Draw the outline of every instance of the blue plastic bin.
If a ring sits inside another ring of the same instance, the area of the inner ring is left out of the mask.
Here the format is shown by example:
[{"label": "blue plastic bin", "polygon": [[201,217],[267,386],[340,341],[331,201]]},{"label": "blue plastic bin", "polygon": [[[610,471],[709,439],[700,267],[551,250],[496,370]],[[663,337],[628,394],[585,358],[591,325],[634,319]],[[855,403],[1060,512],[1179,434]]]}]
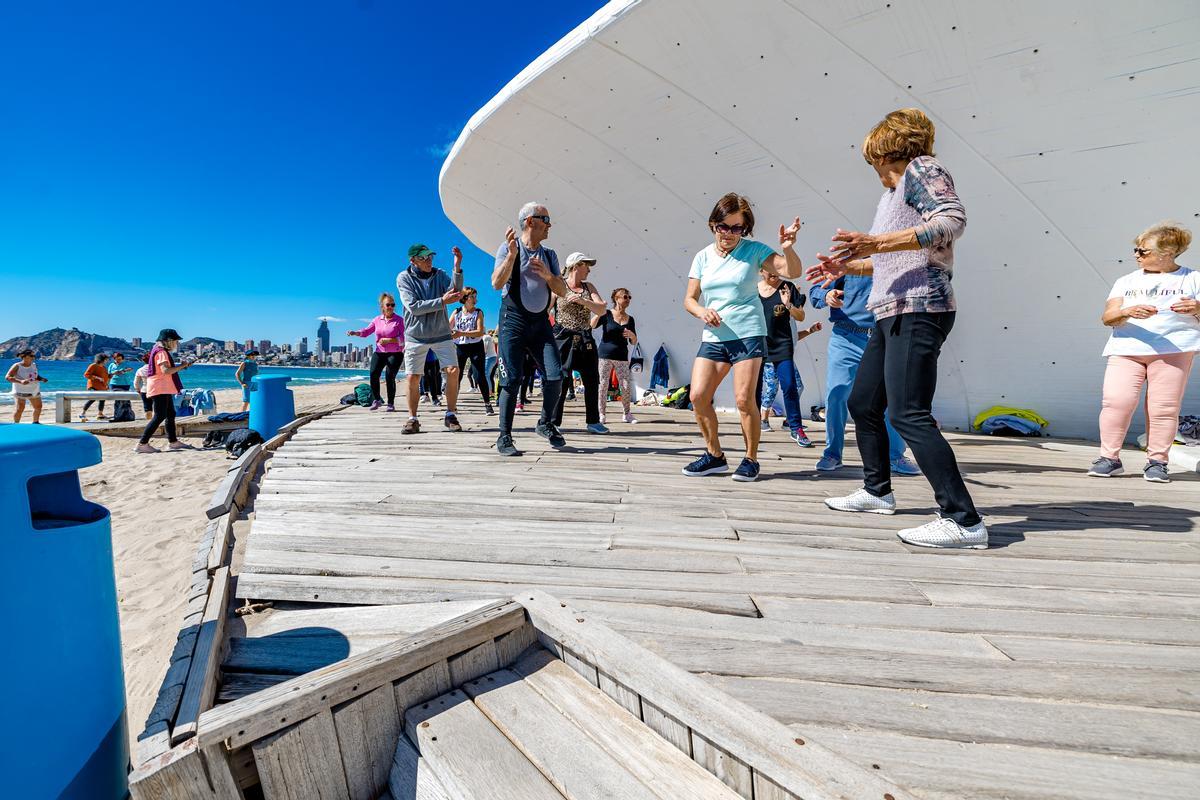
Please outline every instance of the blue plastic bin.
[{"label": "blue plastic bin", "polygon": [[101,463],[101,446],[93,435],[56,426],[0,425],[0,531],[6,550],[0,571],[0,600],[6,632],[0,684],[7,687],[0,737],[0,769],[4,775],[5,797],[39,800],[43,798],[83,798],[101,800],[125,797],[129,756],[126,725],[124,685],[109,513],[105,507],[83,500],[77,469]]},{"label": "blue plastic bin", "polygon": [[295,419],[294,393],[285,385],[292,379],[287,375],[256,375],[251,380],[250,393],[249,428],[259,433],[264,440],[272,437],[278,432],[279,428]]}]

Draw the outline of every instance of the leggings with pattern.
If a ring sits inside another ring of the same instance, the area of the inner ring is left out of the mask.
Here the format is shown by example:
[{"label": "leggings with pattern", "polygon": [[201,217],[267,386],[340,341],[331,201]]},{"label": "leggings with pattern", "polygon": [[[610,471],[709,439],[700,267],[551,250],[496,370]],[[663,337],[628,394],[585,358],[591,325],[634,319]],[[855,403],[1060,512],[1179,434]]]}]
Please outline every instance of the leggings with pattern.
[{"label": "leggings with pattern", "polygon": [[626,414],[630,413],[630,406],[633,392],[629,360],[616,360],[601,358],[598,364],[598,369],[600,377],[600,414],[601,422],[605,419],[608,389],[610,385],[611,374],[615,371],[623,409]]}]

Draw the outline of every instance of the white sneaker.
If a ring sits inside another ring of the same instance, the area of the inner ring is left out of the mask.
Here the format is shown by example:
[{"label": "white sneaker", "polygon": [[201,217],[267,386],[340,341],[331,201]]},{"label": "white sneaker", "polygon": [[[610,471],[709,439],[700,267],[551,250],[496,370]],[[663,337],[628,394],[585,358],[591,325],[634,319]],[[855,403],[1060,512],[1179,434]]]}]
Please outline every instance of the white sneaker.
[{"label": "white sneaker", "polygon": [[630,424],[638,424],[638,420],[634,417],[632,413],[625,413],[623,418],[625,423]]},{"label": "white sneaker", "polygon": [[934,548],[988,549],[988,535],[986,527],[982,521],[970,527],[963,527],[950,518],[938,518],[919,527],[898,531],[897,535],[903,541],[911,545]]},{"label": "white sneaker", "polygon": [[894,494],[890,493],[884,497],[877,497],[867,492],[864,487],[847,496],[834,498],[826,498],[824,502],[826,506],[834,510],[850,512],[863,512],[890,515],[895,513],[896,505]]}]

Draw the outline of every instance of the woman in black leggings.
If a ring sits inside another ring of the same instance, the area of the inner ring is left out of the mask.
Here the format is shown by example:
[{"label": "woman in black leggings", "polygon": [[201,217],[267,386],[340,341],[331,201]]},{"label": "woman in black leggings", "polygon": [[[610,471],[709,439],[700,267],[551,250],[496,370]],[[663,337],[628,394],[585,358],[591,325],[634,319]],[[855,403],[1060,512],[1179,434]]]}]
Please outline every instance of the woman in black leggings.
[{"label": "woman in black leggings", "polygon": [[456,346],[459,370],[459,381],[465,373],[464,367],[467,362],[471,363],[477,384],[480,388],[485,405],[485,413],[492,416],[495,412],[490,400],[491,396],[485,369],[485,350],[482,338],[485,332],[484,317],[483,311],[476,307],[477,299],[477,291],[471,287],[465,287],[461,301],[462,305],[451,315],[450,324],[455,335],[453,340]]},{"label": "woman in black leggings", "polygon": [[190,363],[176,365],[172,356],[181,338],[174,329],[165,329],[160,332],[157,341],[150,353],[146,383],[146,394],[150,400],[153,416],[146,426],[136,449],[137,453],[156,453],[161,452],[148,443],[161,424],[165,424],[169,450],[194,449],[178,441],[175,424],[174,396],[182,392],[182,383],[177,373],[188,368]]},{"label": "woman in black leggings", "polygon": [[376,337],[376,347],[372,357],[370,372],[370,384],[373,400],[370,410],[378,410],[382,404],[380,377],[386,373],[387,404],[386,411],[395,412],[396,377],[403,364],[403,353],[405,341],[403,316],[395,313],[395,299],[389,292],[382,292],[379,299],[381,313],[365,329],[346,331],[349,336],[364,337],[374,333]]}]

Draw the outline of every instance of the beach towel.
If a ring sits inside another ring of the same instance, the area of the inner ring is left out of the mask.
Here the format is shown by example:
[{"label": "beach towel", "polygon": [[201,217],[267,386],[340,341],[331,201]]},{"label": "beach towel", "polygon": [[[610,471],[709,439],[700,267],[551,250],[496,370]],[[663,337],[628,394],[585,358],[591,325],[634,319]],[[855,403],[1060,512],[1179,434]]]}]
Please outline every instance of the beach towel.
[{"label": "beach towel", "polygon": [[357,398],[358,405],[365,407],[369,407],[373,401],[373,395],[369,384],[362,383],[355,386],[354,392]]},{"label": "beach towel", "polygon": [[973,427],[977,430],[981,430],[984,421],[992,417],[1001,416],[1011,416],[1025,419],[1036,424],[1039,429],[1049,425],[1049,421],[1032,410],[997,405],[980,412],[973,421]]}]

